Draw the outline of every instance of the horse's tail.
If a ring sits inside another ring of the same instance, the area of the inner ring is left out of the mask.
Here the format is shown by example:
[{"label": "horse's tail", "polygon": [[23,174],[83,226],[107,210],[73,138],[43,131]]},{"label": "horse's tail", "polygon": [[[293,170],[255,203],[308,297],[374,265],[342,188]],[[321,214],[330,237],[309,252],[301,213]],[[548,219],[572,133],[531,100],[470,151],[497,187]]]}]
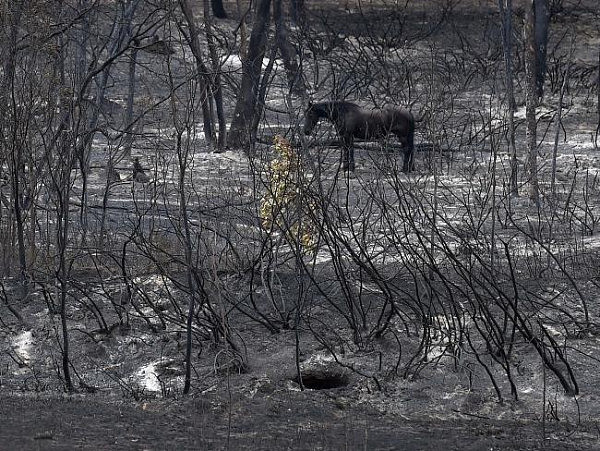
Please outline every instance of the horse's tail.
[{"label": "horse's tail", "polygon": [[407,138],[410,139],[411,146],[414,140],[414,135],[417,121],[418,122],[420,122],[420,120],[415,118],[415,117],[412,112],[408,111],[407,110],[408,121],[408,125]]}]

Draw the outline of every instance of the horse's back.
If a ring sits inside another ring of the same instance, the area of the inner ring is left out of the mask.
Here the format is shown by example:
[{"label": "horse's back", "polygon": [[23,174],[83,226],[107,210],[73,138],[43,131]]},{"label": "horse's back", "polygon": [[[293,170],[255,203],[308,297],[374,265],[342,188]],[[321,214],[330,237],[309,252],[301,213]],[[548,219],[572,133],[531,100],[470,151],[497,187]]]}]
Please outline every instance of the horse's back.
[{"label": "horse's back", "polygon": [[384,112],[391,117],[394,122],[400,122],[404,121],[409,122],[414,122],[414,118],[412,113],[408,110],[400,107],[394,106],[388,106],[384,108]]}]

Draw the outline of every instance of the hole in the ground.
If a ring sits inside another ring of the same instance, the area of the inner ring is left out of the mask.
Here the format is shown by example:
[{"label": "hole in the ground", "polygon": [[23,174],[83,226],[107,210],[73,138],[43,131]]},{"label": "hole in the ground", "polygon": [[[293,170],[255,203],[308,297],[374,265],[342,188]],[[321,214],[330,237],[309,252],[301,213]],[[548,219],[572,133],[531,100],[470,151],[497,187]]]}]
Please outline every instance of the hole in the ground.
[{"label": "hole in the ground", "polygon": [[[346,375],[342,374],[336,374],[316,372],[304,372],[302,375],[302,381],[305,388],[315,390],[323,390],[343,387],[348,385],[348,379]],[[294,379],[294,382],[299,383],[297,375]]]}]

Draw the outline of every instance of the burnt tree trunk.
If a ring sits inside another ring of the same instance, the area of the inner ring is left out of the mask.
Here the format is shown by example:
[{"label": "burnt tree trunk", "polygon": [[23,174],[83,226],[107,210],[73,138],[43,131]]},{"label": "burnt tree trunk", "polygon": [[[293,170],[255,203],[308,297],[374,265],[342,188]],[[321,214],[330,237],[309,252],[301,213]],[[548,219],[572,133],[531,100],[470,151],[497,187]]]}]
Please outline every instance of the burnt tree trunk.
[{"label": "burnt tree trunk", "polygon": [[508,114],[509,135],[508,140],[510,156],[510,191],[512,195],[518,195],[518,185],[517,181],[518,175],[518,164],[515,139],[515,127],[514,114],[516,107],[514,93],[513,66],[513,57],[512,53],[513,49],[513,39],[512,35],[513,31],[512,20],[512,0],[499,0],[499,7],[502,17],[502,33],[504,53]]},{"label": "burnt tree trunk", "polygon": [[248,43],[247,26],[247,16],[250,10],[250,5],[245,11],[242,7],[241,0],[236,0],[237,15],[241,18],[238,26],[239,30],[239,37],[240,41],[239,48],[239,56],[242,61],[246,58],[247,54]]},{"label": "burnt tree trunk", "polygon": [[259,0],[255,11],[252,30],[246,58],[242,62],[242,77],[241,88],[238,94],[232,122],[228,136],[228,142],[231,147],[242,148],[252,144],[253,126],[256,122],[257,108],[261,71],[266,47],[270,14],[271,0]]},{"label": "burnt tree trunk", "polygon": [[[82,230],[81,240],[83,244],[87,241],[88,221],[88,178],[90,171],[90,158],[93,141],[97,131],[102,109],[109,83],[111,69],[117,57],[126,51],[130,44],[130,31],[137,7],[141,4],[141,0],[131,0],[121,3],[120,11],[114,18],[119,22],[114,27],[109,38],[107,46],[107,60],[97,68],[100,79],[96,81],[94,106],[87,120],[85,134],[76,150],[82,184],[81,193],[80,221]],[[79,87],[81,96],[85,90],[85,85],[91,82],[93,78],[88,75],[83,85]]]},{"label": "burnt tree trunk", "polygon": [[228,17],[225,9],[224,8],[222,0],[211,0],[211,6],[213,14],[216,18],[223,19],[227,18]]},{"label": "burnt tree trunk", "polygon": [[597,109],[597,124],[595,142],[597,147],[598,134],[600,133],[600,49],[599,47],[598,56],[598,75],[595,82],[596,84]]},{"label": "burnt tree trunk", "polygon": [[225,148],[226,144],[227,127],[223,103],[223,97],[221,77],[221,70],[220,61],[217,49],[217,45],[214,38],[211,19],[209,12],[209,7],[208,0],[204,0],[204,22],[207,41],[208,45],[212,71],[211,86],[211,93],[215,103],[218,123],[218,129],[217,148],[220,152]]},{"label": "burnt tree trunk", "polygon": [[531,200],[537,205],[539,205],[539,190],[537,168],[537,132],[536,109],[538,105],[537,84],[536,80],[537,68],[537,52],[535,32],[535,0],[529,0],[526,7],[525,30],[525,40],[526,46],[525,61],[526,83],[526,125],[528,158],[527,163],[529,175],[530,193]]},{"label": "burnt tree trunk", "polygon": [[548,4],[548,0],[534,0],[535,32],[536,69],[536,92],[539,99],[543,98],[543,87],[545,79],[546,65],[548,36],[550,17],[550,10]]},{"label": "burnt tree trunk", "polygon": [[135,90],[136,89],[135,82],[138,49],[140,42],[132,36],[130,28],[129,30],[129,38],[133,41],[133,45],[131,49],[130,57],[128,67],[128,81],[126,105],[125,117],[123,122],[123,126],[125,133],[125,144],[124,149],[126,157],[131,157],[131,153],[134,137],[133,128],[134,126],[133,121]]},{"label": "burnt tree trunk", "polygon": [[289,29],[283,14],[282,0],[274,0],[273,13],[276,31],[276,44],[284,64],[288,81],[288,88],[290,93],[294,93],[306,98],[306,88],[304,84],[301,71],[298,64],[296,50],[289,40]]},{"label": "burnt tree trunk", "polygon": [[24,175],[23,146],[19,139],[20,132],[16,104],[13,96],[15,88],[19,32],[25,2],[15,2],[12,9],[8,9],[7,13],[0,19],[4,29],[3,35],[9,39],[4,39],[0,48],[4,57],[0,63],[2,67],[2,78],[0,82],[1,89],[0,96],[0,112],[3,128],[10,122],[10,126],[3,130],[0,135],[3,158],[7,158],[13,202],[12,206],[16,228],[17,241],[20,272],[20,280],[25,290],[27,279],[27,267],[24,232],[24,215],[22,189],[25,185]]},{"label": "burnt tree trunk", "polygon": [[292,21],[297,25],[303,25],[305,21],[305,11],[304,0],[290,0],[290,12]]},{"label": "burnt tree trunk", "polygon": [[195,59],[198,73],[198,80],[201,96],[200,100],[203,117],[204,132],[206,141],[209,146],[213,146],[215,142],[214,123],[213,115],[211,109],[210,72],[203,60],[199,36],[199,31],[196,25],[192,8],[188,0],[178,0],[189,30],[189,35],[188,37],[190,48]]}]

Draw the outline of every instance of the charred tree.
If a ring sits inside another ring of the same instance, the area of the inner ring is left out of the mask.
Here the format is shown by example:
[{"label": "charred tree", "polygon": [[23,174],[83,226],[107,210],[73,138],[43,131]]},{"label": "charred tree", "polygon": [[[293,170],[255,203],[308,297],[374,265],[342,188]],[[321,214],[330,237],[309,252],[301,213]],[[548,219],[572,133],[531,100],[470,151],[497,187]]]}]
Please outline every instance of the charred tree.
[{"label": "charred tree", "polygon": [[240,148],[251,145],[255,134],[254,126],[256,122],[256,117],[259,113],[258,102],[262,65],[265,54],[270,17],[271,0],[260,0],[255,11],[253,25],[246,58],[242,60],[242,76],[241,87],[238,93],[234,114],[228,137],[228,142],[231,147]]},{"label": "charred tree", "polygon": [[212,71],[211,84],[211,93],[215,103],[218,125],[217,150],[222,151],[226,145],[227,127],[223,103],[223,98],[220,61],[218,53],[218,47],[213,34],[211,18],[209,12],[209,7],[208,0],[204,0],[204,23],[210,58]]},{"label": "charred tree", "polygon": [[290,13],[292,21],[297,25],[303,25],[305,20],[305,9],[304,0],[290,0]]},{"label": "charred tree", "polygon": [[228,17],[225,9],[224,8],[222,0],[210,0],[212,10],[213,14],[216,18],[222,19],[226,19]]},{"label": "charred tree", "polygon": [[80,218],[82,229],[82,244],[87,240],[88,220],[88,178],[90,171],[90,160],[92,144],[97,131],[111,73],[111,69],[117,58],[129,48],[131,24],[134,18],[137,8],[140,4],[140,0],[131,0],[121,3],[119,11],[114,18],[119,23],[114,25],[107,43],[107,59],[103,62],[95,61],[96,67],[88,73],[79,88],[77,103],[81,103],[83,94],[94,78],[99,75],[96,81],[95,94],[93,101],[94,107],[91,111],[86,122],[76,121],[78,128],[83,124],[86,128],[82,133],[82,138],[77,145],[76,154],[82,181],[81,197]]},{"label": "charred tree", "polygon": [[203,118],[204,131],[207,143],[211,146],[215,143],[214,122],[211,106],[210,84],[211,84],[209,70],[205,63],[202,55],[199,37],[199,31],[196,25],[191,5],[188,0],[178,0],[188,26],[189,33],[187,36],[190,48],[195,59],[198,73],[198,79],[201,96],[200,101],[202,110]]},{"label": "charred tree", "polygon": [[16,79],[17,51],[19,32],[23,11],[25,7],[25,2],[15,2],[14,8],[7,8],[7,13],[0,17],[4,30],[3,34],[5,38],[0,49],[3,55],[2,63],[2,73],[0,99],[0,113],[1,117],[0,128],[0,135],[3,153],[2,158],[6,158],[9,173],[12,196],[12,211],[15,221],[21,282],[25,288],[27,269],[24,232],[24,215],[22,189],[24,185],[24,176],[23,143],[19,142],[20,135],[19,126],[20,121],[14,94]]},{"label": "charred tree", "polygon": [[536,78],[536,92],[539,99],[543,98],[545,76],[546,68],[547,50],[548,35],[550,19],[550,10],[548,4],[548,0],[534,0],[535,32]]},{"label": "charred tree", "polygon": [[525,60],[526,84],[526,121],[528,158],[527,162],[530,188],[530,199],[537,205],[539,205],[539,190],[537,168],[537,132],[536,109],[538,105],[537,84],[536,73],[537,75],[537,43],[535,33],[535,0],[529,0],[527,6],[525,22],[525,41],[526,45]]},{"label": "charred tree", "polygon": [[139,45],[139,41],[134,38],[128,66],[128,85],[125,116],[124,123],[124,132],[126,133],[125,140],[125,155],[130,158],[134,137],[133,129],[134,127],[133,113],[134,114],[135,82],[135,78],[137,62],[137,57]]},{"label": "charred tree", "polygon": [[510,179],[509,181],[511,194],[518,195],[518,185],[517,181],[518,173],[518,164],[515,139],[515,127],[514,114],[516,107],[514,93],[513,66],[513,58],[512,54],[513,48],[513,42],[512,35],[513,31],[512,20],[512,0],[499,0],[499,7],[502,17],[502,32],[504,56],[506,84],[508,112],[508,117],[509,133],[508,140],[510,156]]},{"label": "charred tree", "polygon": [[283,61],[287,76],[288,82],[288,88],[290,93],[294,93],[306,98],[306,90],[301,71],[298,64],[296,50],[289,40],[289,28],[283,13],[282,0],[274,0],[273,11],[275,26],[275,30],[276,44],[280,55]]}]

